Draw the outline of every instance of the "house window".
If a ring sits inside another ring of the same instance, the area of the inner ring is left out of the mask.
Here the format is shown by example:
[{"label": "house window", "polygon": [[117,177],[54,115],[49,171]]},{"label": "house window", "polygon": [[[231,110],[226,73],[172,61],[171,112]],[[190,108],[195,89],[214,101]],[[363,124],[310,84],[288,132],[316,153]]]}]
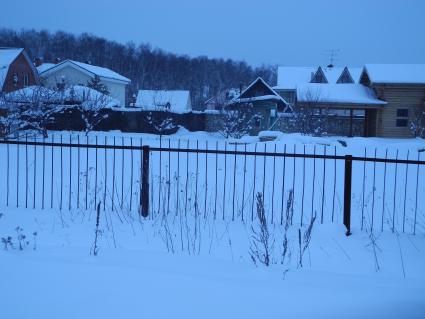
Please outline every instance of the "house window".
[{"label": "house window", "polygon": [[29,84],[29,78],[28,74],[24,74],[23,81],[24,79],[24,85],[26,88]]},{"label": "house window", "polygon": [[396,127],[407,127],[408,125],[408,118],[409,114],[408,109],[397,109],[397,112]]},{"label": "house window", "polygon": [[13,84],[16,86],[18,84],[19,78],[17,73],[16,72],[13,76]]},{"label": "house window", "polygon": [[403,117],[407,118],[409,116],[408,113],[409,110],[407,109],[397,109],[397,117]]},{"label": "house window", "polygon": [[408,124],[408,120],[406,119],[397,119],[396,122],[396,126],[399,127],[407,127]]}]

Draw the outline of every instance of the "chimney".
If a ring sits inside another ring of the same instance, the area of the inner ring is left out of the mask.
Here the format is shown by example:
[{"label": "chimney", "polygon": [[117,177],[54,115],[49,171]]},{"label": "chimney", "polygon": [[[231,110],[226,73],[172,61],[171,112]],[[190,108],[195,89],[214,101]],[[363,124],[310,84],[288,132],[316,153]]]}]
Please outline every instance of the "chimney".
[{"label": "chimney", "polygon": [[37,67],[43,64],[43,59],[41,57],[37,57],[36,59],[35,57],[34,63],[35,67]]}]

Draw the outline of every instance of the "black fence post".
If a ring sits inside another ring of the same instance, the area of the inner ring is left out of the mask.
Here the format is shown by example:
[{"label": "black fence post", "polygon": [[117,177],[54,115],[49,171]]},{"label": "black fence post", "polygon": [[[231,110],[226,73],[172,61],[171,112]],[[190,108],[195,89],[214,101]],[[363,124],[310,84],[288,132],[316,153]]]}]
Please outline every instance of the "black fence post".
[{"label": "black fence post", "polygon": [[350,155],[346,155],[345,158],[345,168],[344,191],[344,211],[343,222],[346,227],[347,231],[346,234],[347,236],[351,235],[351,199],[352,177],[352,156]]},{"label": "black fence post", "polygon": [[141,214],[144,218],[148,216],[149,208],[149,155],[150,153],[149,146],[146,145],[142,147],[142,175],[141,186],[140,197],[141,195],[140,201],[141,205],[140,210]]}]

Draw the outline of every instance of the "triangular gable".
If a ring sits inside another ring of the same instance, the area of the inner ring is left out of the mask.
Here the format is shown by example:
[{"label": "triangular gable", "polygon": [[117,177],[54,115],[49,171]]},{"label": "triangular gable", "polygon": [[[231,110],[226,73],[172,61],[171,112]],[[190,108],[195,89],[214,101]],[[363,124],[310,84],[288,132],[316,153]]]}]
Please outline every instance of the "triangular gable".
[{"label": "triangular gable", "polygon": [[360,84],[362,84],[366,86],[370,86],[371,85],[371,81],[366,68],[363,68],[363,70],[361,74],[360,80]]},{"label": "triangular gable", "polygon": [[283,97],[279,94],[272,88],[259,76],[255,81],[250,84],[240,95],[232,100],[230,104],[234,103],[249,102],[271,100],[276,101],[279,109],[287,109],[288,104]]},{"label": "triangular gable", "polygon": [[5,50],[14,51],[16,52],[11,52],[10,57],[11,58],[6,60],[8,61],[4,61],[6,65],[2,65],[2,63],[0,63],[0,76],[0,91],[2,91],[3,90],[4,82],[8,74],[9,70],[9,66],[15,62],[21,54],[27,62],[33,73],[35,79],[37,84],[39,81],[39,75],[37,70],[26,51],[22,48],[13,49],[5,48]]},{"label": "triangular gable", "polygon": [[322,68],[319,66],[316,72],[313,76],[311,80],[311,83],[328,83],[328,81]]},{"label": "triangular gable", "polygon": [[351,75],[348,68],[346,67],[345,67],[341,74],[336,83],[340,83],[338,84],[345,83],[354,83],[353,77]]},{"label": "triangular gable", "polygon": [[253,82],[244,90],[243,91],[238,98],[249,98],[262,96],[273,95],[279,95],[260,77],[259,77]]}]

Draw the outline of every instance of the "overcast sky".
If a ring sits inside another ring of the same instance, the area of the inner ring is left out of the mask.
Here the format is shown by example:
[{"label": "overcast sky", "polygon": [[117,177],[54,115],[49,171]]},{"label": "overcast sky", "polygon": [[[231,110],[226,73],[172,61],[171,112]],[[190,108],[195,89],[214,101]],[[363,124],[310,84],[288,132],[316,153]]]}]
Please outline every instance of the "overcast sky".
[{"label": "overcast sky", "polygon": [[71,0],[67,1],[53,0],[2,0],[0,26],[14,28],[28,28],[69,31],[76,34],[86,32],[124,43],[131,40],[136,43],[145,42],[172,52],[194,56],[201,55],[245,60],[254,65],[265,63],[287,65],[310,65],[327,64],[329,60],[329,49],[339,49],[336,65],[360,65],[366,63],[425,63],[425,0],[200,0]]}]

